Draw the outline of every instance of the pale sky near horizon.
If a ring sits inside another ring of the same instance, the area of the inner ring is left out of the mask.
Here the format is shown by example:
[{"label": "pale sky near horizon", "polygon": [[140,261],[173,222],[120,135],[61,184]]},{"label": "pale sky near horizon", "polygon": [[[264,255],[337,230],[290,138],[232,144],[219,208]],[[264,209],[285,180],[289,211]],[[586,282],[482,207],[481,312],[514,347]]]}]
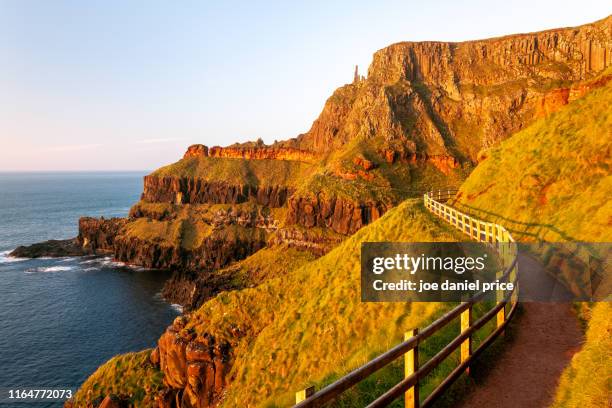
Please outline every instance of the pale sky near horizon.
[{"label": "pale sky near horizon", "polygon": [[356,63],[365,75],[373,52],[395,42],[426,40],[460,41],[588,23],[605,17],[612,12],[609,1],[574,1],[402,1],[219,2],[191,1],[66,1],[0,0],[0,171],[150,170],[178,160],[189,144],[225,145],[261,137],[267,142],[289,138],[307,131],[335,88],[351,81]]}]

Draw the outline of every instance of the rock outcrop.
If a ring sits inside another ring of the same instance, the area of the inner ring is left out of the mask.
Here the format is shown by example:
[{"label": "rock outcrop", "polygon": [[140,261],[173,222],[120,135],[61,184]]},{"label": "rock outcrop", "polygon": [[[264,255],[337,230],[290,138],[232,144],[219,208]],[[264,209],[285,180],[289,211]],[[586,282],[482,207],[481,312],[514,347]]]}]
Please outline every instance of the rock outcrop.
[{"label": "rock outcrop", "polygon": [[334,197],[329,198],[322,195],[308,196],[290,197],[288,204],[287,222],[301,225],[307,227],[320,227],[329,228],[337,233],[346,234],[352,234],[362,227],[379,218],[390,206],[381,203],[373,202],[361,203]]},{"label": "rock outcrop", "polygon": [[[175,406],[197,408],[206,408],[215,406],[220,401],[230,368],[230,357],[231,346],[229,342],[221,340],[212,335],[199,336],[184,330],[186,317],[179,317],[174,322],[159,339],[157,348],[152,355],[152,362],[158,365],[164,373],[164,381],[171,389],[174,394]],[[239,333],[234,333],[236,338],[240,337]]]},{"label": "rock outcrop", "polygon": [[285,245],[289,247],[309,252],[315,255],[320,256],[328,252],[343,240],[343,235],[327,233],[323,234],[307,229],[286,227],[276,231],[269,241],[269,245]]},{"label": "rock outcrop", "polygon": [[216,272],[204,274],[193,271],[182,270],[175,271],[170,279],[166,281],[162,290],[162,296],[169,301],[173,303],[182,305],[185,311],[194,310],[208,300],[219,293],[226,291],[240,289],[243,287],[241,284],[233,281],[234,275],[230,273],[221,274]]},{"label": "rock outcrop", "polygon": [[128,219],[124,218],[114,218],[106,219],[103,217],[99,218],[85,217],[79,218],[79,234],[77,238],[78,244],[85,250],[94,254],[107,253],[113,253],[114,249],[115,239],[121,232],[124,226],[128,223]]},{"label": "rock outcrop", "polygon": [[227,234],[223,231],[219,231],[206,238],[197,248],[190,249],[177,245],[170,245],[159,242],[141,239],[136,236],[126,235],[120,235],[115,238],[113,247],[114,257],[118,261],[142,266],[155,269],[182,269],[208,271],[223,267],[234,261],[242,259],[262,248],[266,245],[266,235],[264,230],[254,229],[245,234]]},{"label": "rock outcrop", "polygon": [[19,246],[9,254],[10,257],[23,258],[57,257],[66,257],[86,255],[90,253],[80,245],[76,238],[65,240],[51,240],[26,246]]},{"label": "rock outcrop", "polygon": [[184,204],[235,204],[247,202],[252,199],[258,204],[271,207],[282,207],[291,193],[290,188],[283,186],[254,186],[246,184],[240,185],[234,185],[224,182],[211,182],[196,178],[176,177],[167,177],[145,176],[144,181],[144,190],[141,198],[147,202],[154,202]]},{"label": "rock outcrop", "polygon": [[451,156],[460,161],[475,161],[477,152],[492,145],[525,126],[536,117],[542,100],[560,97],[557,88],[565,88],[572,83],[593,77],[612,63],[612,16],[595,23],[573,28],[565,28],[484,40],[457,43],[445,42],[405,42],[394,44],[375,53],[366,79],[341,87],[328,99],[321,114],[307,133],[298,137],[295,146],[301,149],[315,151],[332,151],[357,138],[370,138],[381,137],[392,148],[413,143],[415,148],[412,152],[429,157],[440,155]]},{"label": "rock outcrop", "polygon": [[314,153],[310,151],[287,147],[282,147],[266,146],[262,147],[258,146],[254,147],[224,147],[216,146],[210,147],[200,144],[189,146],[183,158],[196,157],[234,158],[236,159],[259,160],[281,160],[298,161],[310,163],[316,161],[317,157]]}]

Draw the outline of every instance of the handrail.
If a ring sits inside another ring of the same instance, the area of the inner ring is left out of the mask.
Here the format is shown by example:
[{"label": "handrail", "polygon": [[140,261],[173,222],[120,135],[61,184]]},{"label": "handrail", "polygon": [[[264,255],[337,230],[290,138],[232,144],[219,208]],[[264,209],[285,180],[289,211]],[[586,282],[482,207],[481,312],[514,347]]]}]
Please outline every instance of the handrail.
[{"label": "handrail", "polygon": [[[488,243],[501,257],[504,267],[498,274],[498,279],[507,280],[514,271],[513,281],[514,289],[508,293],[499,297],[496,305],[475,322],[471,321],[472,304],[481,297],[483,293],[476,294],[470,301],[461,303],[430,324],[420,332],[412,331],[410,336],[403,342],[390,349],[317,392],[311,387],[296,393],[296,408],[319,407],[326,403],[339,397],[342,393],[371,375],[395,361],[403,355],[407,357],[410,352],[412,367],[405,369],[406,377],[370,404],[367,408],[385,407],[405,393],[407,400],[406,407],[424,407],[429,405],[447,389],[469,366],[475,357],[479,354],[502,332],[514,314],[517,305],[518,271],[518,252],[516,243],[509,248],[499,243],[514,243],[515,241],[507,230],[499,224],[485,222],[467,215],[445,204],[450,199],[455,195],[456,191],[449,189],[426,193],[423,197],[425,207],[435,215],[454,226],[465,234],[478,241]],[[433,335],[457,317],[461,318],[461,333],[419,368],[418,363],[418,345]],[[420,404],[418,394],[418,383],[459,347],[461,348],[461,362]],[[496,316],[497,324],[495,329],[479,346],[476,350],[471,351],[472,335]],[[506,306],[510,302],[512,307],[506,315]]]}]

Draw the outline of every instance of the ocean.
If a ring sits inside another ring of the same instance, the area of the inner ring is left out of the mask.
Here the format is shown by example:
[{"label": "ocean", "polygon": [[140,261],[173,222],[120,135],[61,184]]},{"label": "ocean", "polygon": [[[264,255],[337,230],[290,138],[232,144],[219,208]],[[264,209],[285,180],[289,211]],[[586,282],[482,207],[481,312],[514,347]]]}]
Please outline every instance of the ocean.
[{"label": "ocean", "polygon": [[[65,239],[77,236],[79,216],[127,216],[130,206],[138,200],[142,187],[142,173],[133,172],[123,173],[108,173],[0,173],[0,392],[5,393],[14,388],[77,388],[100,365],[116,354],[152,347],[165,329],[179,313],[178,308],[163,301],[159,293],[169,273],[129,267],[112,261],[111,257],[74,257],[51,259],[16,259],[6,257],[15,247],[51,239]],[[0,406],[34,406],[31,404],[9,403],[0,395]],[[56,401],[33,405],[54,407],[63,405]]]}]

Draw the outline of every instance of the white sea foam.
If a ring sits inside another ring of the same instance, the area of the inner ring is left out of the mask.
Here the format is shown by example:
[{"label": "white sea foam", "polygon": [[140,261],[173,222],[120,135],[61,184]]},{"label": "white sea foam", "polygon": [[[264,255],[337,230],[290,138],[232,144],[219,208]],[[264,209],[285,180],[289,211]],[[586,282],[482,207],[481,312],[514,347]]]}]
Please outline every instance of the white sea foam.
[{"label": "white sea foam", "polygon": [[79,264],[84,265],[98,265],[104,267],[127,268],[138,272],[151,270],[141,266],[128,264],[123,262],[113,260],[113,258],[109,256],[104,256],[106,257],[101,257],[90,259],[80,261]]},{"label": "white sea foam", "polygon": [[7,256],[13,251],[8,250],[10,251],[1,251],[0,254],[0,264],[11,263],[25,261],[29,259],[30,258],[21,258],[11,257]]},{"label": "white sea foam", "polygon": [[100,259],[100,263],[105,266],[121,267],[125,267],[127,265],[126,264],[122,262],[114,261],[112,257],[105,257]]},{"label": "white sea foam", "polygon": [[66,266],[51,266],[47,267],[40,267],[27,269],[25,272],[28,273],[45,273],[58,272],[62,272],[69,271],[74,269],[74,267]]},{"label": "white sea foam", "polygon": [[182,306],[178,304],[171,304],[170,306],[174,309],[180,313],[183,313],[183,306]]}]

